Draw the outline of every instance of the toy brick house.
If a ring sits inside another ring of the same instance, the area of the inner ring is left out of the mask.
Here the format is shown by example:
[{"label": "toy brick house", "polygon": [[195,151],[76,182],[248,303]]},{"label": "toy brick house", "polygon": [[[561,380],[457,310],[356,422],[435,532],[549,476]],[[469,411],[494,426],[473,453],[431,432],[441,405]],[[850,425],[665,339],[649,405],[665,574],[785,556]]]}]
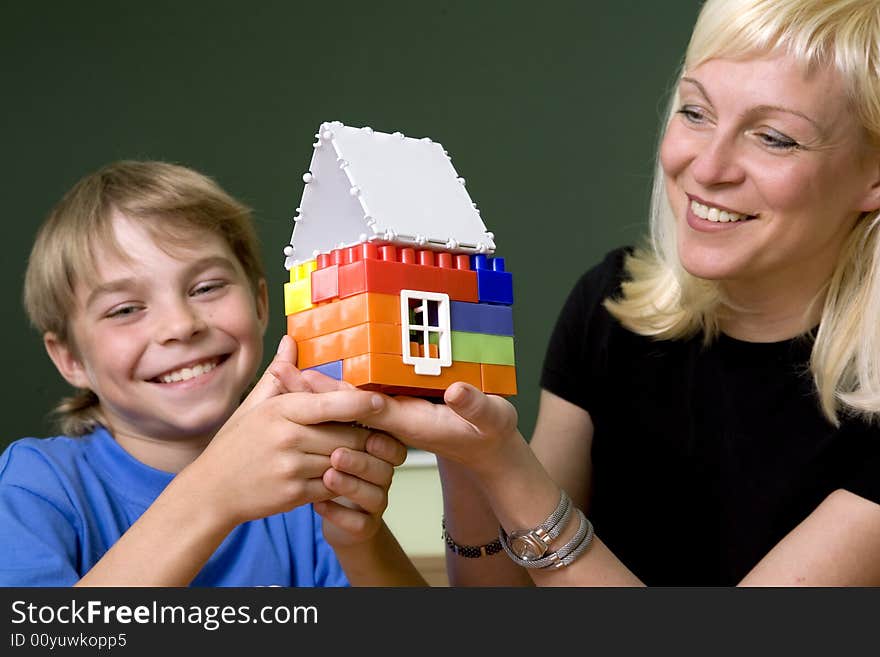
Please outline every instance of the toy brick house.
[{"label": "toy brick house", "polygon": [[512,275],[504,270],[504,258],[494,257],[495,244],[443,146],[427,138],[418,139],[335,123],[323,123],[315,137],[314,151],[289,245],[284,250],[291,280],[283,286],[288,333],[297,343],[299,368],[312,368],[365,389],[421,396],[440,396],[453,381],[465,381],[491,394],[516,395],[512,307]]}]

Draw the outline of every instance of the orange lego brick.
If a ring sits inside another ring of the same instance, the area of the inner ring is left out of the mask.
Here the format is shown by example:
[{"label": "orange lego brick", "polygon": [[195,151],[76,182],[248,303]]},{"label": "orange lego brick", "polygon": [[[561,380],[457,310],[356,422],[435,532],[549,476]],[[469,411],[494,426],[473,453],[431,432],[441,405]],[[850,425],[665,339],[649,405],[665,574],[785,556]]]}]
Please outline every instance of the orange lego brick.
[{"label": "orange lego brick", "polygon": [[400,301],[399,296],[365,293],[323,304],[287,317],[287,333],[298,342],[368,322],[400,325]]},{"label": "orange lego brick", "polygon": [[415,374],[412,366],[403,364],[400,356],[380,353],[368,353],[343,360],[343,380],[360,387],[370,384],[376,384],[424,389],[444,389],[456,381],[464,381],[481,389],[482,377],[479,363],[455,362],[449,367],[444,367],[438,376]]},{"label": "orange lego brick", "polygon": [[338,360],[369,353],[384,354],[393,354],[397,360],[401,360],[401,325],[369,322],[305,340],[297,342],[297,366],[302,369]]},{"label": "orange lego brick", "polygon": [[516,366],[485,364],[485,363],[480,364],[482,381],[481,389],[488,394],[494,394],[508,396],[516,395],[517,391],[516,382]]},{"label": "orange lego brick", "polygon": [[[408,343],[409,355],[415,357],[423,357],[425,356],[423,343],[415,341],[411,341]],[[439,358],[439,346],[436,344],[429,344],[429,356],[433,358]]]}]

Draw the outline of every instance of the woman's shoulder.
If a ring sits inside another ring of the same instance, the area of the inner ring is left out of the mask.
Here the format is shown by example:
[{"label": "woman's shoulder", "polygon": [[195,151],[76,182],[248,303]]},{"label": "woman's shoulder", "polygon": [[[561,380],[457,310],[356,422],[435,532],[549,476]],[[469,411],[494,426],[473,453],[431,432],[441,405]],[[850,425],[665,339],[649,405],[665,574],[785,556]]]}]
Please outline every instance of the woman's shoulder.
[{"label": "woman's shoulder", "polygon": [[609,251],[597,262],[584,272],[577,281],[576,287],[600,291],[606,295],[614,293],[619,290],[621,283],[626,279],[626,263],[628,258],[634,254],[635,250],[633,246],[620,246]]}]

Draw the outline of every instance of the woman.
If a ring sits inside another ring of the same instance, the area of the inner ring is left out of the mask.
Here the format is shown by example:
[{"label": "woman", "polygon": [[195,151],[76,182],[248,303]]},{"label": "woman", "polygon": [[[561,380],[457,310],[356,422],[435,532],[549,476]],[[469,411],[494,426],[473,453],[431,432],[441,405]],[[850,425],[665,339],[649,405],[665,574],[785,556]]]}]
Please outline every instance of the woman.
[{"label": "woman", "polygon": [[628,585],[880,585],[880,437],[880,339],[880,3],[874,0],[707,0],[697,20],[667,120],[654,187],[650,246],[642,250],[617,250],[582,277],[570,295],[555,328],[545,361],[539,417],[529,445],[518,434],[513,406],[460,383],[448,388],[445,406],[399,397],[368,422],[440,457],[451,584]]}]

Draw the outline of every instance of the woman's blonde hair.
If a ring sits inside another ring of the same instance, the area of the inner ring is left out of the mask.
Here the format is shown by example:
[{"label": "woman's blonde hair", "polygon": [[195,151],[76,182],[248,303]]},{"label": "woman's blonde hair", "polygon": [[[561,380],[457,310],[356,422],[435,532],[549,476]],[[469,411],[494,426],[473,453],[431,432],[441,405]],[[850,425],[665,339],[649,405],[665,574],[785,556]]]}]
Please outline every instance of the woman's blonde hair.
[{"label": "woman's blonde hair", "polygon": [[[38,232],[28,261],[23,294],[24,306],[32,324],[42,334],[50,332],[75,351],[76,347],[69,332],[69,321],[75,310],[75,288],[81,282],[87,284],[95,280],[97,253],[109,252],[126,259],[115,238],[112,219],[114,210],[142,223],[159,243],[169,248],[182,241],[192,240],[192,230],[208,231],[221,237],[228,245],[242,266],[255,293],[265,274],[259,255],[259,245],[250,210],[225,192],[209,177],[183,166],[158,161],[119,161],[108,165],[80,179],[51,210]],[[79,390],[74,396],[64,399],[54,410],[62,432],[69,435],[83,435],[102,422],[98,400],[91,390]]]},{"label": "woman's blonde hair", "polygon": [[[694,28],[681,71],[690,70],[711,58],[733,58],[776,51],[788,53],[810,68],[830,65],[842,76],[851,106],[874,147],[880,146],[880,2],[876,0],[708,0],[703,6]],[[838,424],[838,412],[842,409],[872,420],[880,411],[880,211],[865,212],[848,238],[826,290],[820,326],[815,338],[810,365],[822,410],[831,423]],[[719,334],[720,287],[714,282],[693,277],[681,267],[677,252],[674,217],[669,204],[658,155],[651,201],[651,232],[648,246],[638,250],[626,261],[629,280],[624,283],[620,300],[607,300],[605,306],[622,324],[639,334],[664,339],[688,338],[702,331],[705,342],[711,342]],[[673,94],[665,120],[667,126],[678,106],[677,94]]]}]

